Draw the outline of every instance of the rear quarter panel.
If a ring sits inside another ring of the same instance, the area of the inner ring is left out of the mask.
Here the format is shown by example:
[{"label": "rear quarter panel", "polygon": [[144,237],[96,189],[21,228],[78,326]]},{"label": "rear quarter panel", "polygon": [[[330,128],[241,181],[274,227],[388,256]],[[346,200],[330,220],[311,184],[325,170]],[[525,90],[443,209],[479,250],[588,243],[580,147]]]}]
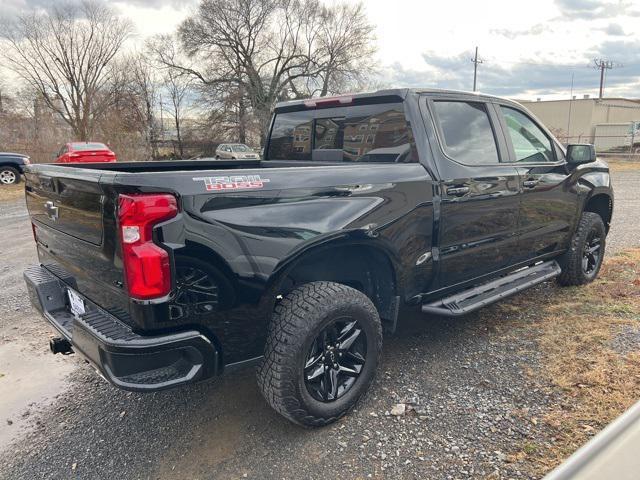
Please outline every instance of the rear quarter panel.
[{"label": "rear quarter panel", "polygon": [[[274,305],[280,284],[296,261],[312,249],[349,243],[373,246],[385,252],[393,265],[400,295],[410,296],[420,291],[430,274],[429,263],[416,272],[416,258],[431,249],[433,224],[433,187],[429,174],[421,164],[359,164],[361,165],[273,168],[240,171],[243,177],[259,176],[262,187],[256,188],[210,191],[205,185],[217,176],[207,177],[200,172],[175,174],[119,174],[116,181],[138,186],[141,191],[157,190],[166,175],[166,181],[180,198],[182,213],[179,221],[170,221],[162,227],[162,237],[179,265],[180,258],[190,257],[206,261],[229,279],[233,291],[231,304],[220,311],[202,316],[199,320],[223,345],[225,363],[231,363],[262,354],[267,322]],[[162,327],[169,327],[183,320],[169,319]],[[330,260],[330,247],[326,252]]]}]

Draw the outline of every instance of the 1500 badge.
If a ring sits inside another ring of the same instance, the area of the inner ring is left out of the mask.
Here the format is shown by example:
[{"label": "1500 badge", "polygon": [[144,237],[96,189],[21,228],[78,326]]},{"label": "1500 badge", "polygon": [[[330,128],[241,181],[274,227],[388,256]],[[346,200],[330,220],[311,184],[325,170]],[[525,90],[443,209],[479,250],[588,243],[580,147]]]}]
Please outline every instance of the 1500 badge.
[{"label": "1500 badge", "polygon": [[254,189],[263,188],[265,183],[269,183],[270,179],[263,179],[258,175],[236,175],[232,176],[206,177],[194,177],[193,181],[204,181],[205,186],[207,191],[239,190],[242,189]]}]

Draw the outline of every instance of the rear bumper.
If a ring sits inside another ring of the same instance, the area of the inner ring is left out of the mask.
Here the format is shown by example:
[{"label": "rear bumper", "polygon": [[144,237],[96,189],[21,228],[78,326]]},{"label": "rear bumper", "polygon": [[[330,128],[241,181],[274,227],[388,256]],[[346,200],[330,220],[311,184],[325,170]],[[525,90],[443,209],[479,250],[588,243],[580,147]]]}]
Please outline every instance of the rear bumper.
[{"label": "rear bumper", "polygon": [[154,391],[194,382],[218,374],[218,353],[211,341],[197,331],[188,331],[158,336],[144,336],[137,334],[115,317],[85,298],[84,302],[86,313],[77,317],[71,313],[67,294],[68,286],[42,266],[33,266],[25,269],[24,276],[31,301],[49,323],[72,344],[74,350],[84,356],[107,379],[120,388],[135,391]]}]

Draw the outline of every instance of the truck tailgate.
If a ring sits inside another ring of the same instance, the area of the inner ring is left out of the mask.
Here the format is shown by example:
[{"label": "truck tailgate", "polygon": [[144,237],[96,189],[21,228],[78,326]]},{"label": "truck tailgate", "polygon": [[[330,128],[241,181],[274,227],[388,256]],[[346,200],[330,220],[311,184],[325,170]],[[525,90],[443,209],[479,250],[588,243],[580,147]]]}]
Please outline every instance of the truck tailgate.
[{"label": "truck tailgate", "polygon": [[32,219],[44,226],[96,245],[100,245],[102,241],[103,228],[102,223],[102,208],[104,196],[99,184],[100,171],[86,171],[81,178],[76,178],[66,172],[54,175],[36,174],[29,174],[26,195],[27,206]]},{"label": "truck tailgate", "polygon": [[25,188],[27,206],[33,223],[40,263],[72,288],[110,311],[128,311],[128,300],[123,288],[123,275],[121,263],[116,251],[116,230],[114,214],[114,199],[116,194],[102,186],[99,179],[106,173],[102,171],[40,164],[37,169],[27,171]]}]

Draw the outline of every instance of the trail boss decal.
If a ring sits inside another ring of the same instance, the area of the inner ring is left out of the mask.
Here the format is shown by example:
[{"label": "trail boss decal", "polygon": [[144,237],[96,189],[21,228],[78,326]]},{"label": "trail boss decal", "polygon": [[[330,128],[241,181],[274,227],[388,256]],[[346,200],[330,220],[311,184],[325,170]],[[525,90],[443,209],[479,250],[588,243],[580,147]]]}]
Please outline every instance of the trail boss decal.
[{"label": "trail boss decal", "polygon": [[234,176],[204,177],[194,177],[193,181],[204,181],[205,186],[207,191],[219,191],[263,188],[265,183],[269,183],[270,179],[263,179],[258,175],[238,175]]}]

